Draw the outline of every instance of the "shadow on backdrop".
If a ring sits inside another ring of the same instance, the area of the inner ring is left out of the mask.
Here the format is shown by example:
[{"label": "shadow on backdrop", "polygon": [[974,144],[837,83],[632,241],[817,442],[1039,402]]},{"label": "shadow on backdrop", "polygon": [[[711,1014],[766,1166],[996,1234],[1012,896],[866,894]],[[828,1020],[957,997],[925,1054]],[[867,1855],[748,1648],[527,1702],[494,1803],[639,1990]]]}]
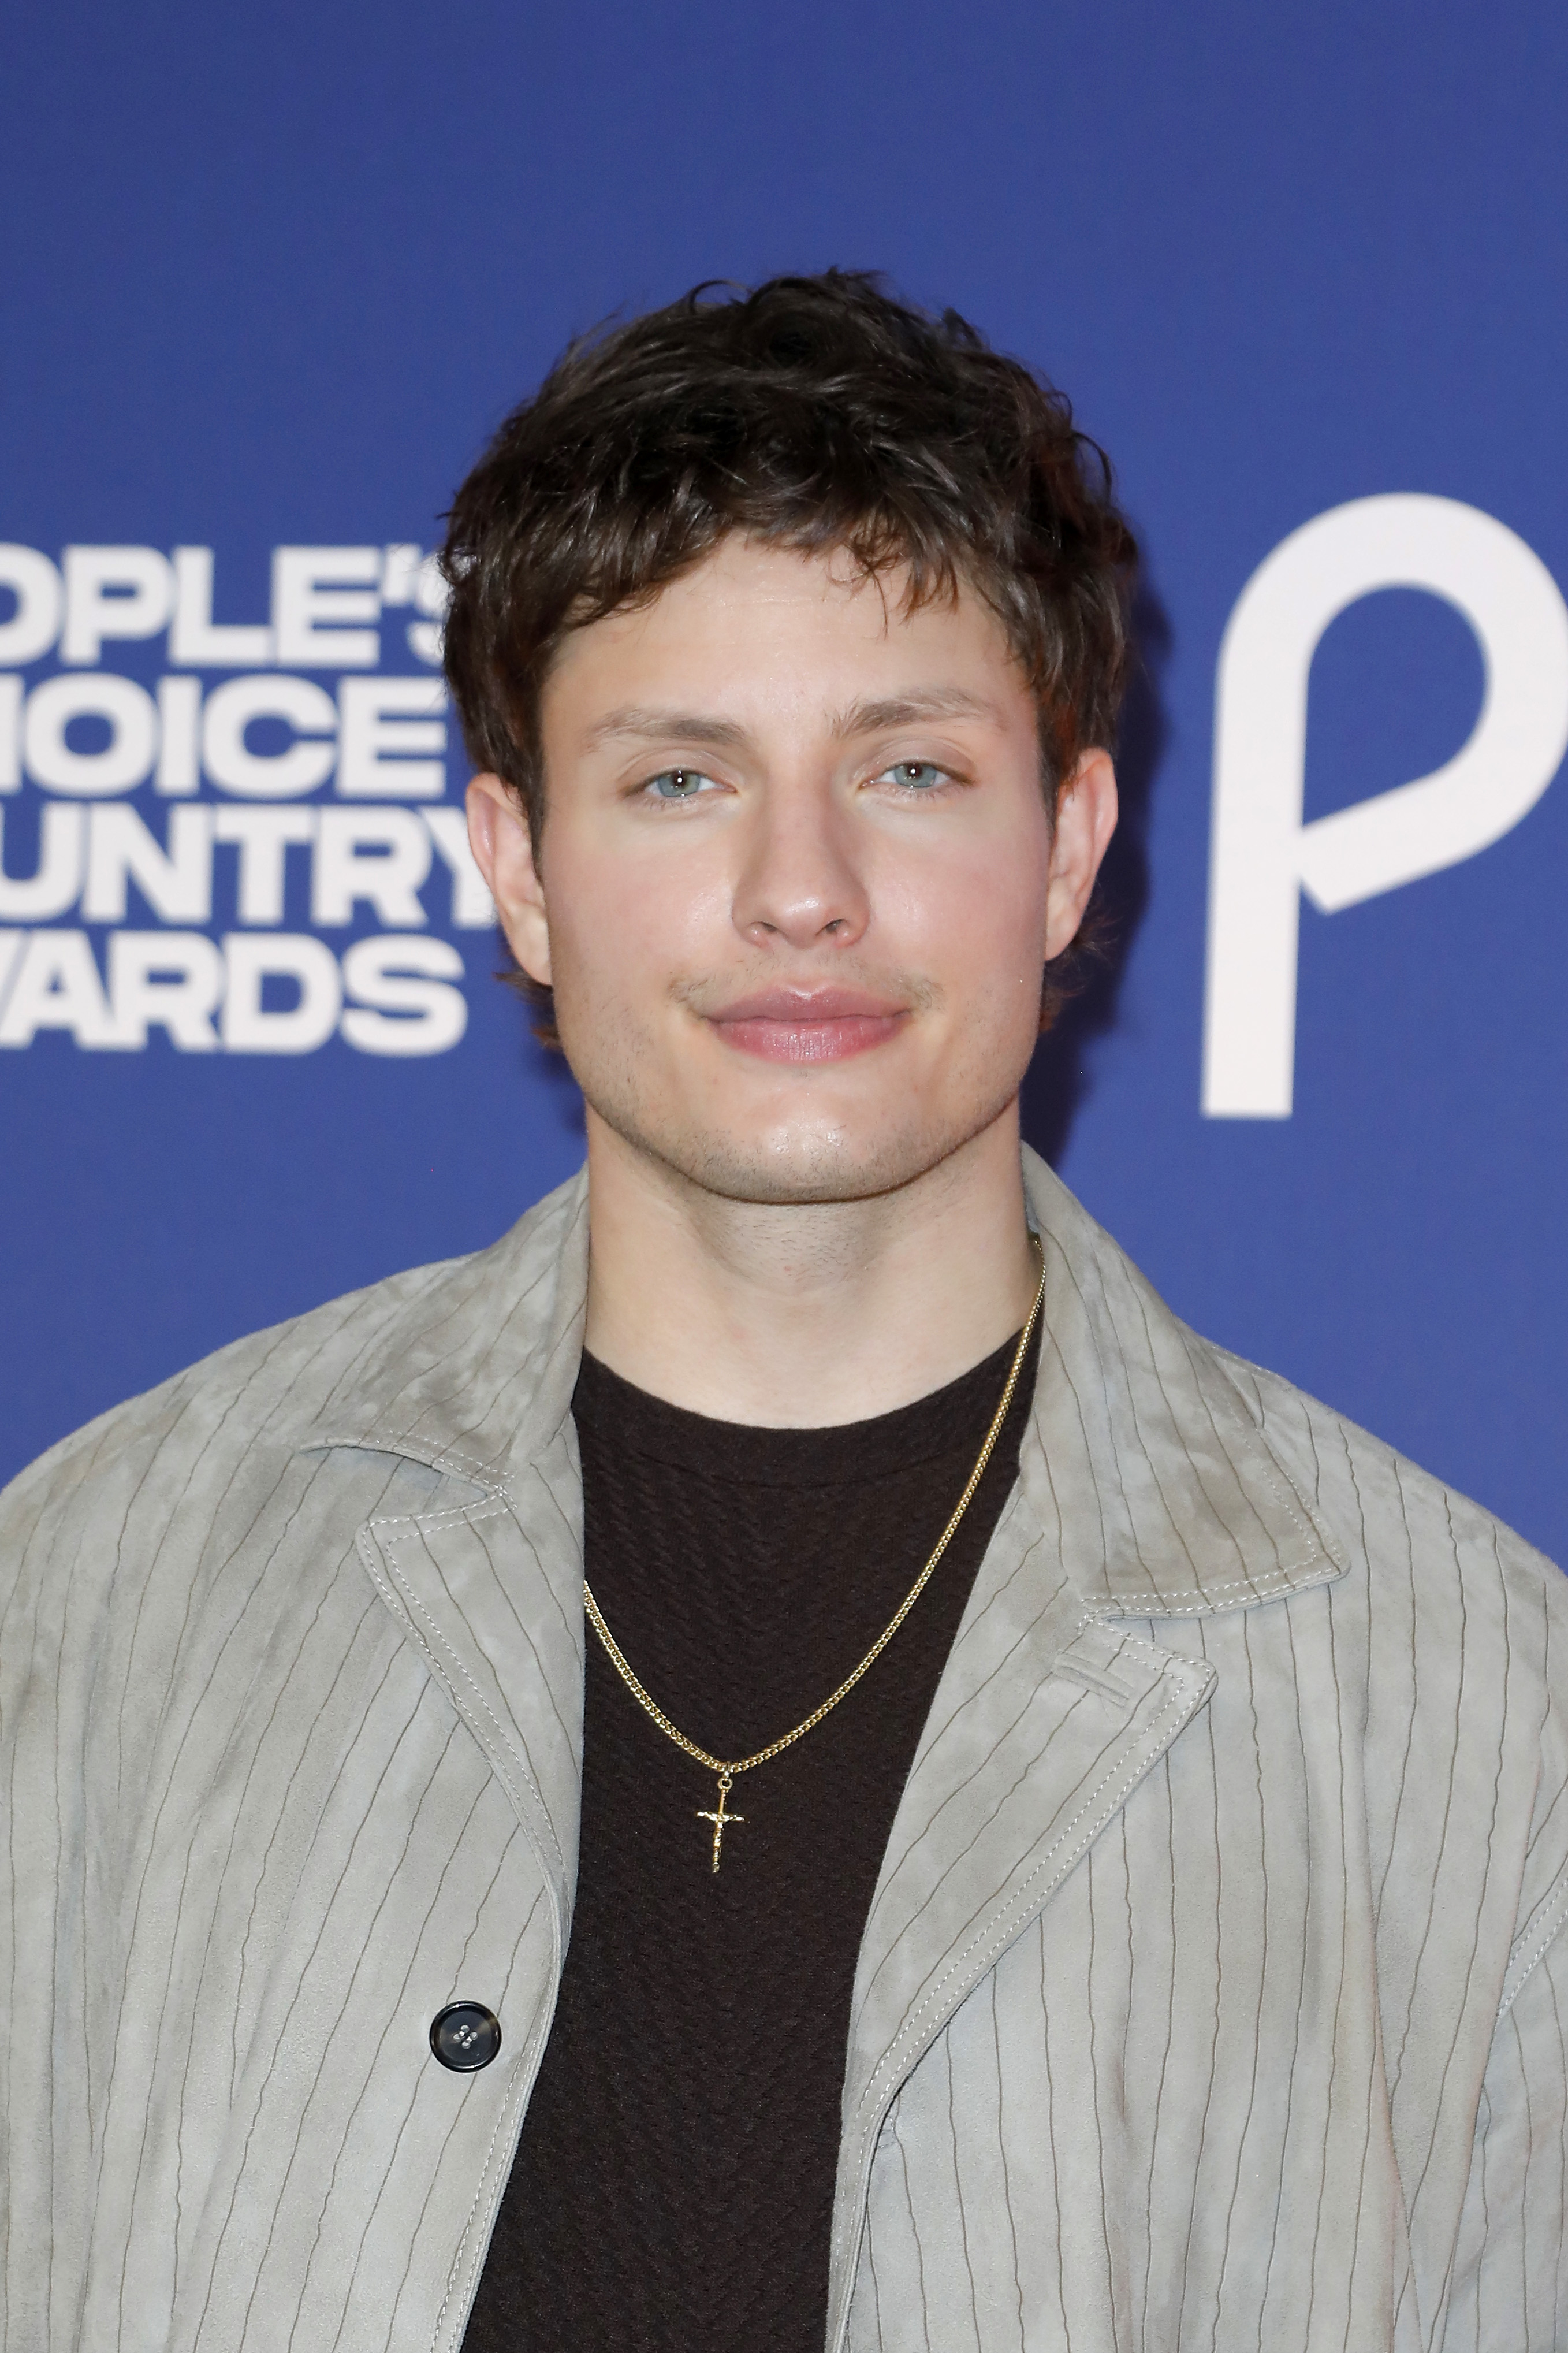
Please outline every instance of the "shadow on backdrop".
[{"label": "shadow on backdrop", "polygon": [[1108,919],[1107,948],[1080,994],[1068,1004],[1035,1054],[1020,1096],[1025,1140],[1054,1165],[1067,1146],[1074,1119],[1092,1088],[1089,1048],[1115,1027],[1122,973],[1149,896],[1147,836],[1152,787],[1168,736],[1160,684],[1172,643],[1168,615],[1146,576],[1134,597],[1131,618],[1134,657],[1121,724],[1116,763],[1121,810],[1118,828],[1102,867],[1100,885]]}]

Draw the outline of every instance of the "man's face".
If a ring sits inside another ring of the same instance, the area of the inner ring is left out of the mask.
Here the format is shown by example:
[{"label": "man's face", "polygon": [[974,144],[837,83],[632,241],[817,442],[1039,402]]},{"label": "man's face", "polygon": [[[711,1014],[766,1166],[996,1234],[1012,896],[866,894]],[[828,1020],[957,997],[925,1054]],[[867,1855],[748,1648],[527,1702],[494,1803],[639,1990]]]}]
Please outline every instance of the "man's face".
[{"label": "man's face", "polygon": [[888,1191],[923,1175],[1012,1110],[1037,1038],[1042,965],[1069,942],[1115,813],[1108,761],[1092,754],[1056,829],[1042,789],[1036,707],[994,617],[974,594],[904,611],[901,582],[860,579],[844,557],[810,557],[735,537],[640,610],[615,614],[568,637],[545,687],[541,713],[546,811],[537,872],[514,804],[494,779],[477,783],[476,843],[522,966],[552,987],[562,1043],[592,1113],[633,1149],[716,1195],[757,1202],[844,1200]]}]

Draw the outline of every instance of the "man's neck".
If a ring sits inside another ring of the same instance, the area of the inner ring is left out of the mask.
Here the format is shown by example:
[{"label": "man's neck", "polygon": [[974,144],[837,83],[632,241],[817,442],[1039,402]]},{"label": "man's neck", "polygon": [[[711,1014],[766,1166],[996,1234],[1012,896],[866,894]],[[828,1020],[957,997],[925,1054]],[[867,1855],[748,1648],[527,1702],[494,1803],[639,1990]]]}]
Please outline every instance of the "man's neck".
[{"label": "man's neck", "polygon": [[586,1345],[595,1357],[645,1391],[691,1410],[731,1422],[800,1428],[846,1423],[895,1409],[942,1386],[998,1348],[1026,1320],[1038,1274],[1026,1228],[1016,1107],[916,1181],[870,1199],[808,1205],[760,1205],[719,1198],[652,1161],[589,1113],[590,1268]]}]

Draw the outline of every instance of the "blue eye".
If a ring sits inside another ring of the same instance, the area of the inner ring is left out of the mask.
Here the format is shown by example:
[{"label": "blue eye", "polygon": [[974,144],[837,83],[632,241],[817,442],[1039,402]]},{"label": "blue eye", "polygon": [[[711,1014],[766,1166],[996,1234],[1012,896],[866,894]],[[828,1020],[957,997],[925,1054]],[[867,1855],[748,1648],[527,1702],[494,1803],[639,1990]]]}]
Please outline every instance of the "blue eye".
[{"label": "blue eye", "polygon": [[662,772],[649,779],[646,788],[656,797],[667,802],[689,801],[700,796],[702,786],[710,781],[700,772],[679,767]]},{"label": "blue eye", "polygon": [[899,786],[916,793],[929,791],[935,786],[949,781],[947,772],[931,761],[900,761],[883,774]]}]

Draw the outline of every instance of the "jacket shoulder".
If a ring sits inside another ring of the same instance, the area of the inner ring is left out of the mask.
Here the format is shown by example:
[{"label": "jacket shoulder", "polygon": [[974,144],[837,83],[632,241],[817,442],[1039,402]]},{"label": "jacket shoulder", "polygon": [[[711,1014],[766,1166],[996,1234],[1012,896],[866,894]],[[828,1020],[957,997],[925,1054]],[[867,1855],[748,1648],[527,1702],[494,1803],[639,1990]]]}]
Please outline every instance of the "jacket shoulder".
[{"label": "jacket shoulder", "polygon": [[1376,1847],[1401,1854],[1414,1833],[1394,1837],[1403,1791],[1467,1787],[1510,1792],[1507,1810],[1517,1835],[1516,1941],[1505,1997],[1510,2000],[1526,1969],[1568,1921],[1568,1580],[1552,1561],[1493,1514],[1289,1381],[1218,1349],[1215,1353],[1271,1448],[1335,1534],[1349,1569],[1331,1603],[1348,1659],[1357,1659],[1368,1754],[1379,1766],[1369,1792],[1369,1831]]},{"label": "jacket shoulder", "polygon": [[47,1450],[0,1493],[0,1581],[8,1586],[22,1559],[66,1514],[110,1523],[158,1497],[166,1519],[196,1487],[209,1492],[230,1476],[238,1459],[259,1449],[286,1448],[353,1382],[397,1320],[426,1296],[436,1295],[472,1261],[468,1255],[406,1270],[228,1344],[145,1392],[112,1408]]},{"label": "jacket shoulder", "polygon": [[1282,1457],[1352,1557],[1361,1556],[1373,1571],[1436,1553],[1485,1562],[1521,1591],[1542,1591],[1568,1607],[1568,1583],[1552,1560],[1483,1506],[1289,1380],[1211,1343],[1205,1343],[1273,1451]]},{"label": "jacket shoulder", "polygon": [[1511,1838],[1514,1936],[1500,1998],[1505,2010],[1568,1921],[1568,1581],[1553,1562],[1490,1512],[1285,1379],[1216,1349],[1248,1412],[1338,1535],[1347,1558],[1345,1630],[1361,1662],[1368,1754],[1380,1765],[1368,1797],[1368,1826],[1374,1848],[1394,1856],[1423,1849],[1416,1832],[1399,1830],[1406,1790],[1507,1790],[1508,1831],[1468,1845],[1495,1862]]}]

